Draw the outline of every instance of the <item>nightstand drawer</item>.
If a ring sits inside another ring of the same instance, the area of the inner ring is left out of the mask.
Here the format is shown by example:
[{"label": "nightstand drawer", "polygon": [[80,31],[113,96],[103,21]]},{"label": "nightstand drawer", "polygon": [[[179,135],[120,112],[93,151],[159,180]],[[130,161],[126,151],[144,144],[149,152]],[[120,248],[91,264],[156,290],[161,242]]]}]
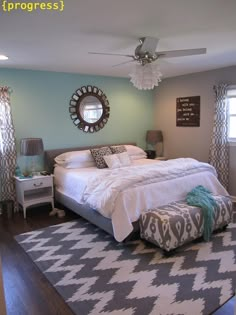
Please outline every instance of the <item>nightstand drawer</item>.
[{"label": "nightstand drawer", "polygon": [[24,190],[31,190],[41,188],[48,187],[52,185],[52,177],[48,177],[42,178],[42,177],[40,178],[32,178],[32,180],[28,180],[22,183]]}]

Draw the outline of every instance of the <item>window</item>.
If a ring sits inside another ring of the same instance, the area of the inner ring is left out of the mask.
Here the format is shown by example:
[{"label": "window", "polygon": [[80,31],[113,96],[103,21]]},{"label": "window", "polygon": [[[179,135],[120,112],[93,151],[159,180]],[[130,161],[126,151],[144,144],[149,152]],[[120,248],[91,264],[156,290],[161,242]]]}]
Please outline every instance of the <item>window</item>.
[{"label": "window", "polygon": [[94,104],[88,105],[86,104],[85,108],[84,106],[83,119],[87,121],[87,122],[94,123],[98,121],[102,115],[103,109],[102,104]]},{"label": "window", "polygon": [[229,112],[228,110],[229,120],[229,127],[228,136],[229,140],[231,140],[236,141],[236,88],[234,89],[229,89],[227,93],[228,98]]}]

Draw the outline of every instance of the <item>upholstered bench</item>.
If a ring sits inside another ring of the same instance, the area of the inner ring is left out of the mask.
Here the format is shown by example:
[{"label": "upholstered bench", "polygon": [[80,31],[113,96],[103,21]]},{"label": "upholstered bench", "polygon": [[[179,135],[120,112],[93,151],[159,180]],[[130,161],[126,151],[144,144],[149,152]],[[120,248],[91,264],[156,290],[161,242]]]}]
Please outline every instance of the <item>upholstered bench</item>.
[{"label": "upholstered bench", "polygon": [[[194,206],[190,206],[184,201],[178,201],[155,209],[151,209],[141,214],[140,221],[140,237],[155,244],[161,248],[166,252],[168,252],[184,244],[201,237],[203,234],[204,219],[202,209]],[[232,203],[229,197],[221,196],[214,196],[217,205],[214,209],[213,222],[213,231],[220,228],[226,227],[231,220],[232,216]]]}]

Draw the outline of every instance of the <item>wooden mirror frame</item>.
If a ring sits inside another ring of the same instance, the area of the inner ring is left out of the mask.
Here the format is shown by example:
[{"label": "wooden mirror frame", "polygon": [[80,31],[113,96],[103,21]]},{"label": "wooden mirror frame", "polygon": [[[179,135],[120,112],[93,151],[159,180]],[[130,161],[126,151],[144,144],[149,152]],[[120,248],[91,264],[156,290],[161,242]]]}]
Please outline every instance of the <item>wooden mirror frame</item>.
[{"label": "wooden mirror frame", "polygon": [[[70,100],[69,108],[70,116],[73,121],[74,125],[78,127],[78,129],[79,129],[87,133],[88,132],[92,133],[98,131],[104,127],[108,120],[110,113],[110,108],[109,103],[105,94],[104,94],[102,90],[95,86],[91,86],[89,85],[87,86],[83,86],[75,92]],[[96,122],[92,123],[88,122],[82,117],[80,113],[80,109],[81,103],[86,96],[93,96],[97,98],[100,102],[102,106],[103,111],[101,116]]]}]

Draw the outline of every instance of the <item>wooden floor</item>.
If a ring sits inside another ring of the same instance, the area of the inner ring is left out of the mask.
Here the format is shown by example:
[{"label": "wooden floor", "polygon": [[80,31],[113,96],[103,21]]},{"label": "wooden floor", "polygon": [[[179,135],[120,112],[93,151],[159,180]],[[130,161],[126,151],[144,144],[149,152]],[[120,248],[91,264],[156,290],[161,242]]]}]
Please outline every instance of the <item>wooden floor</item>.
[{"label": "wooden floor", "polygon": [[[34,208],[27,210],[27,220],[24,220],[22,213],[15,214],[13,219],[8,219],[0,216],[0,251],[2,259],[3,278],[7,310],[7,315],[72,315],[74,314],[56,291],[47,280],[28,256],[21,248],[14,239],[14,235],[34,230],[74,219],[77,216],[68,210],[65,218],[51,217],[49,215],[50,208],[46,206],[42,207]],[[235,299],[232,299],[218,310],[214,315],[234,315]]]}]

